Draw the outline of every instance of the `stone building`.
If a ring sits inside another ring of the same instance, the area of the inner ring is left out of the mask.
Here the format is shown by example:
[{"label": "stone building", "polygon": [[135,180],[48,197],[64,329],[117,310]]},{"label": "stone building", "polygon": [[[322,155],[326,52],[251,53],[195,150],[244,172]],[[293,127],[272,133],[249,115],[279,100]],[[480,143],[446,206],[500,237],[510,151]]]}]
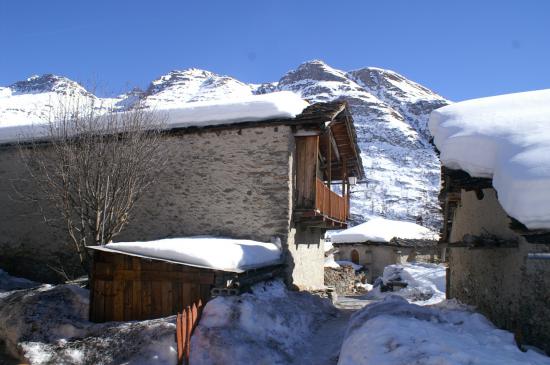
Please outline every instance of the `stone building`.
[{"label": "stone building", "polygon": [[472,178],[463,171],[443,168],[443,189],[440,197],[445,215],[445,222],[442,233],[441,242],[450,267],[447,276],[447,296],[475,306],[479,311],[487,316],[498,326],[514,332],[518,341],[536,345],[550,352],[550,308],[547,303],[550,298],[550,232],[542,230],[530,230],[507,214],[499,202],[491,179],[483,178]]},{"label": "stone building", "polygon": [[439,258],[439,248],[432,232],[426,228],[410,222],[394,221],[381,218],[374,218],[367,222],[332,235],[331,240],[336,252],[333,257],[338,261],[349,261],[364,266],[367,272],[367,280],[370,284],[378,277],[382,276],[385,267],[394,264],[400,264],[413,261],[432,262]]},{"label": "stone building", "polygon": [[444,223],[441,234],[441,243],[448,259],[447,296],[474,306],[498,326],[514,332],[519,343],[535,345],[550,353],[550,218],[550,160],[547,155],[550,148],[550,89],[469,100],[447,106],[432,112],[429,124],[442,164],[442,186],[440,200],[444,215]]},{"label": "stone building", "polygon": [[[346,228],[349,211],[349,179],[364,177],[352,118],[346,102],[339,101],[311,105],[296,117],[244,118],[192,126],[172,124],[165,136],[167,166],[157,184],[144,195],[135,208],[130,223],[116,239],[120,241],[151,240],[169,237],[204,235],[250,239],[265,242],[281,239],[289,284],[301,288],[316,288],[323,285],[323,237],[326,229]],[[26,178],[26,171],[18,156],[17,145],[4,143],[0,148],[0,266],[14,275],[52,282],[60,279],[52,268],[78,267],[75,256],[67,246],[65,234],[61,225],[47,224],[43,218],[56,216],[51,207],[20,198],[27,191],[37,190],[32,181]],[[337,182],[342,186],[340,196],[329,188]]]},{"label": "stone building", "polygon": [[433,262],[439,257],[438,252],[437,242],[433,240],[411,240],[394,238],[388,242],[370,242],[344,243],[334,244],[338,251],[335,255],[335,259],[339,261],[349,261],[364,266],[366,270],[366,278],[369,283],[373,283],[377,277],[381,277],[386,266],[394,264],[402,264],[415,261],[426,262]]}]

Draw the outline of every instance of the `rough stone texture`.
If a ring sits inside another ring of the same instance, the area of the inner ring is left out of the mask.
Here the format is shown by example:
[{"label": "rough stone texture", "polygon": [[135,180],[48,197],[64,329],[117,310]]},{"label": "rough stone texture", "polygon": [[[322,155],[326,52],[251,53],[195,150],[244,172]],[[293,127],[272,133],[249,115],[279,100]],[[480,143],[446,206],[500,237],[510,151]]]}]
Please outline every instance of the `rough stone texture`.
[{"label": "rough stone texture", "polygon": [[[301,289],[316,289],[323,286],[323,230],[292,227],[295,143],[291,127],[278,125],[203,131],[196,133],[170,135],[165,138],[167,165],[157,184],[145,194],[134,209],[129,224],[120,235],[116,237],[117,241],[144,240],[193,235],[209,235],[251,239],[268,242],[275,237],[280,238],[285,251],[289,283]],[[62,220],[57,221],[57,229],[45,223],[43,217],[58,218],[58,213],[46,204],[39,204],[23,197],[38,191],[32,180],[26,178],[26,172],[16,147],[1,147],[0,153],[0,266],[10,273],[40,281],[55,282],[61,278],[50,268],[63,266],[70,273],[79,273],[80,266],[62,228]],[[14,186],[24,193],[16,192]]]},{"label": "rough stone texture", "polygon": [[494,189],[483,189],[484,196],[482,200],[478,200],[475,193],[462,191],[460,204],[455,211],[450,239],[451,242],[460,241],[465,234],[477,235],[492,234],[507,240],[518,240],[520,245],[516,248],[472,249],[462,248],[451,248],[449,257],[450,277],[450,286],[447,290],[451,297],[475,306],[498,326],[515,332],[522,341],[541,347],[550,353],[550,308],[548,304],[550,300],[550,262],[545,260],[527,260],[527,252],[550,252],[550,245],[532,244],[528,243],[509,228],[510,220],[498,202]]},{"label": "rough stone texture", "polygon": [[[323,251],[321,241],[323,230],[304,230],[299,227],[291,229],[295,146],[290,126],[260,126],[249,128],[220,130],[167,136],[165,140],[167,165],[158,182],[139,202],[133,212],[130,223],[116,240],[146,240],[188,235],[214,235],[268,241],[279,236],[284,247],[288,248],[286,255],[291,281],[300,288],[316,288],[323,285]],[[15,147],[2,147],[0,151],[0,260],[0,266],[11,273],[42,281],[55,281],[60,278],[47,266],[69,266],[78,268],[78,263],[70,248],[66,246],[67,240],[59,220],[57,229],[45,224],[41,208],[37,203],[24,199],[13,186],[27,193],[38,191],[32,181],[25,179],[25,169]],[[45,217],[57,217],[56,212],[45,205]]]},{"label": "rough stone texture", "polygon": [[116,240],[146,239],[204,234],[268,241],[277,235],[285,243],[289,231],[292,203],[292,161],[294,142],[290,127],[278,126],[209,131],[168,137],[166,142],[168,165],[158,183],[139,203],[130,225]]},{"label": "rough stone texture", "polygon": [[[52,268],[58,268],[62,266],[70,274],[80,273],[81,269],[73,249],[69,245],[65,235],[61,228],[62,224],[56,211],[52,210],[49,205],[40,203],[35,200],[36,194],[39,190],[34,181],[27,176],[24,164],[16,147],[0,147],[0,267],[13,275],[26,277],[38,281],[53,282],[61,278]],[[45,216],[50,221],[46,225]]]},{"label": "rough stone texture", "polygon": [[367,275],[367,281],[372,284],[376,278],[382,275],[385,267],[389,265],[405,263],[410,261],[433,262],[437,251],[436,247],[420,247],[414,249],[410,247],[399,247],[381,244],[355,243],[357,244],[337,244],[338,252],[335,256],[336,260],[342,260],[351,261],[352,257],[352,251],[355,250],[359,253],[359,264],[364,266],[368,270]]},{"label": "rough stone texture", "polygon": [[354,293],[355,280],[356,280],[355,270],[350,266],[344,266],[339,269],[330,268],[328,267],[324,268],[324,281],[326,286],[330,286],[334,287],[338,295],[343,295],[350,294]]},{"label": "rough stone texture", "polygon": [[288,241],[287,269],[293,283],[298,289],[311,290],[320,289],[324,287],[324,230],[317,228],[308,228],[298,227],[291,229]]}]

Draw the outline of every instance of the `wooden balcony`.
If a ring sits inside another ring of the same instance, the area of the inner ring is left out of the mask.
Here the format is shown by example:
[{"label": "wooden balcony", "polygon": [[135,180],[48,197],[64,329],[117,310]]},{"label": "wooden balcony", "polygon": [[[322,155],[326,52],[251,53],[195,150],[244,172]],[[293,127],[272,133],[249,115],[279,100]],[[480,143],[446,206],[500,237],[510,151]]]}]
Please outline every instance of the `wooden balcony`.
[{"label": "wooden balcony", "polygon": [[315,209],[320,214],[336,221],[345,223],[349,217],[348,208],[348,202],[347,195],[341,196],[330,190],[328,186],[324,184],[324,182],[318,178],[316,178],[316,186]]},{"label": "wooden balcony", "polygon": [[315,182],[308,194],[313,200],[306,200],[305,203],[298,205],[295,210],[296,217],[298,221],[309,226],[320,227],[327,229],[338,229],[347,228],[347,220],[349,216],[349,201],[347,195],[341,196],[330,190],[328,186],[319,178],[315,178]]}]

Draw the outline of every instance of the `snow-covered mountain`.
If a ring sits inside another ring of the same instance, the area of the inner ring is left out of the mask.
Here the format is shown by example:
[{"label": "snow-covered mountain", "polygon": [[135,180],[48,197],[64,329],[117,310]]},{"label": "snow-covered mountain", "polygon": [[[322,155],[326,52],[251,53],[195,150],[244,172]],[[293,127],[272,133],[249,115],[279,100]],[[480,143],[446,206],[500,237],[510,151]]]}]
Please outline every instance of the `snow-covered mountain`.
[{"label": "snow-covered mountain", "polygon": [[48,115],[55,100],[61,99],[68,95],[77,95],[93,102],[95,106],[125,109],[140,101],[147,107],[162,109],[178,106],[182,103],[241,97],[283,90],[292,90],[311,102],[344,99],[348,101],[352,109],[367,176],[367,181],[354,187],[352,211],[357,222],[376,216],[413,221],[422,218],[424,224],[436,228],[440,221],[437,197],[439,189],[439,161],[429,140],[430,136],[426,126],[429,112],[450,102],[426,88],[392,71],[371,67],[347,72],[335,69],[320,61],[310,61],[287,73],[279,81],[262,84],[247,84],[233,78],[198,69],[173,71],[154,80],[145,91],[135,89],[116,98],[98,98],[73,81],[63,77],[53,75],[35,76],[7,87],[0,87],[0,123],[17,124],[37,118],[44,120]]}]

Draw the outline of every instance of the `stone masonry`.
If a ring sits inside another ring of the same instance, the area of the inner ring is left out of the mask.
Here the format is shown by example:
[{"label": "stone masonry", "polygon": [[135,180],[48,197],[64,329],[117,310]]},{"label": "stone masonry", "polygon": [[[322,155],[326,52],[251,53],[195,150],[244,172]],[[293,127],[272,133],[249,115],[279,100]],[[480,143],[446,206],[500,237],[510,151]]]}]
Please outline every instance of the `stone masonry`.
[{"label": "stone masonry", "polygon": [[[290,282],[301,288],[313,288],[323,285],[322,247],[321,243],[322,229],[310,230],[306,235],[300,227],[292,227],[295,146],[291,127],[282,125],[274,126],[262,126],[199,131],[191,133],[174,133],[165,138],[167,164],[158,181],[137,204],[130,223],[116,241],[147,240],[190,235],[212,235],[268,241],[275,237],[280,238],[285,249],[285,256],[290,272]],[[30,180],[26,179],[25,170],[18,156],[17,147],[0,147],[0,266],[13,274],[44,281],[54,281],[60,278],[50,268],[62,265],[69,270],[77,270],[78,265],[69,247],[61,226],[54,228],[44,222],[44,215],[50,219],[58,216],[50,208],[25,199],[15,190],[36,191]]]}]

